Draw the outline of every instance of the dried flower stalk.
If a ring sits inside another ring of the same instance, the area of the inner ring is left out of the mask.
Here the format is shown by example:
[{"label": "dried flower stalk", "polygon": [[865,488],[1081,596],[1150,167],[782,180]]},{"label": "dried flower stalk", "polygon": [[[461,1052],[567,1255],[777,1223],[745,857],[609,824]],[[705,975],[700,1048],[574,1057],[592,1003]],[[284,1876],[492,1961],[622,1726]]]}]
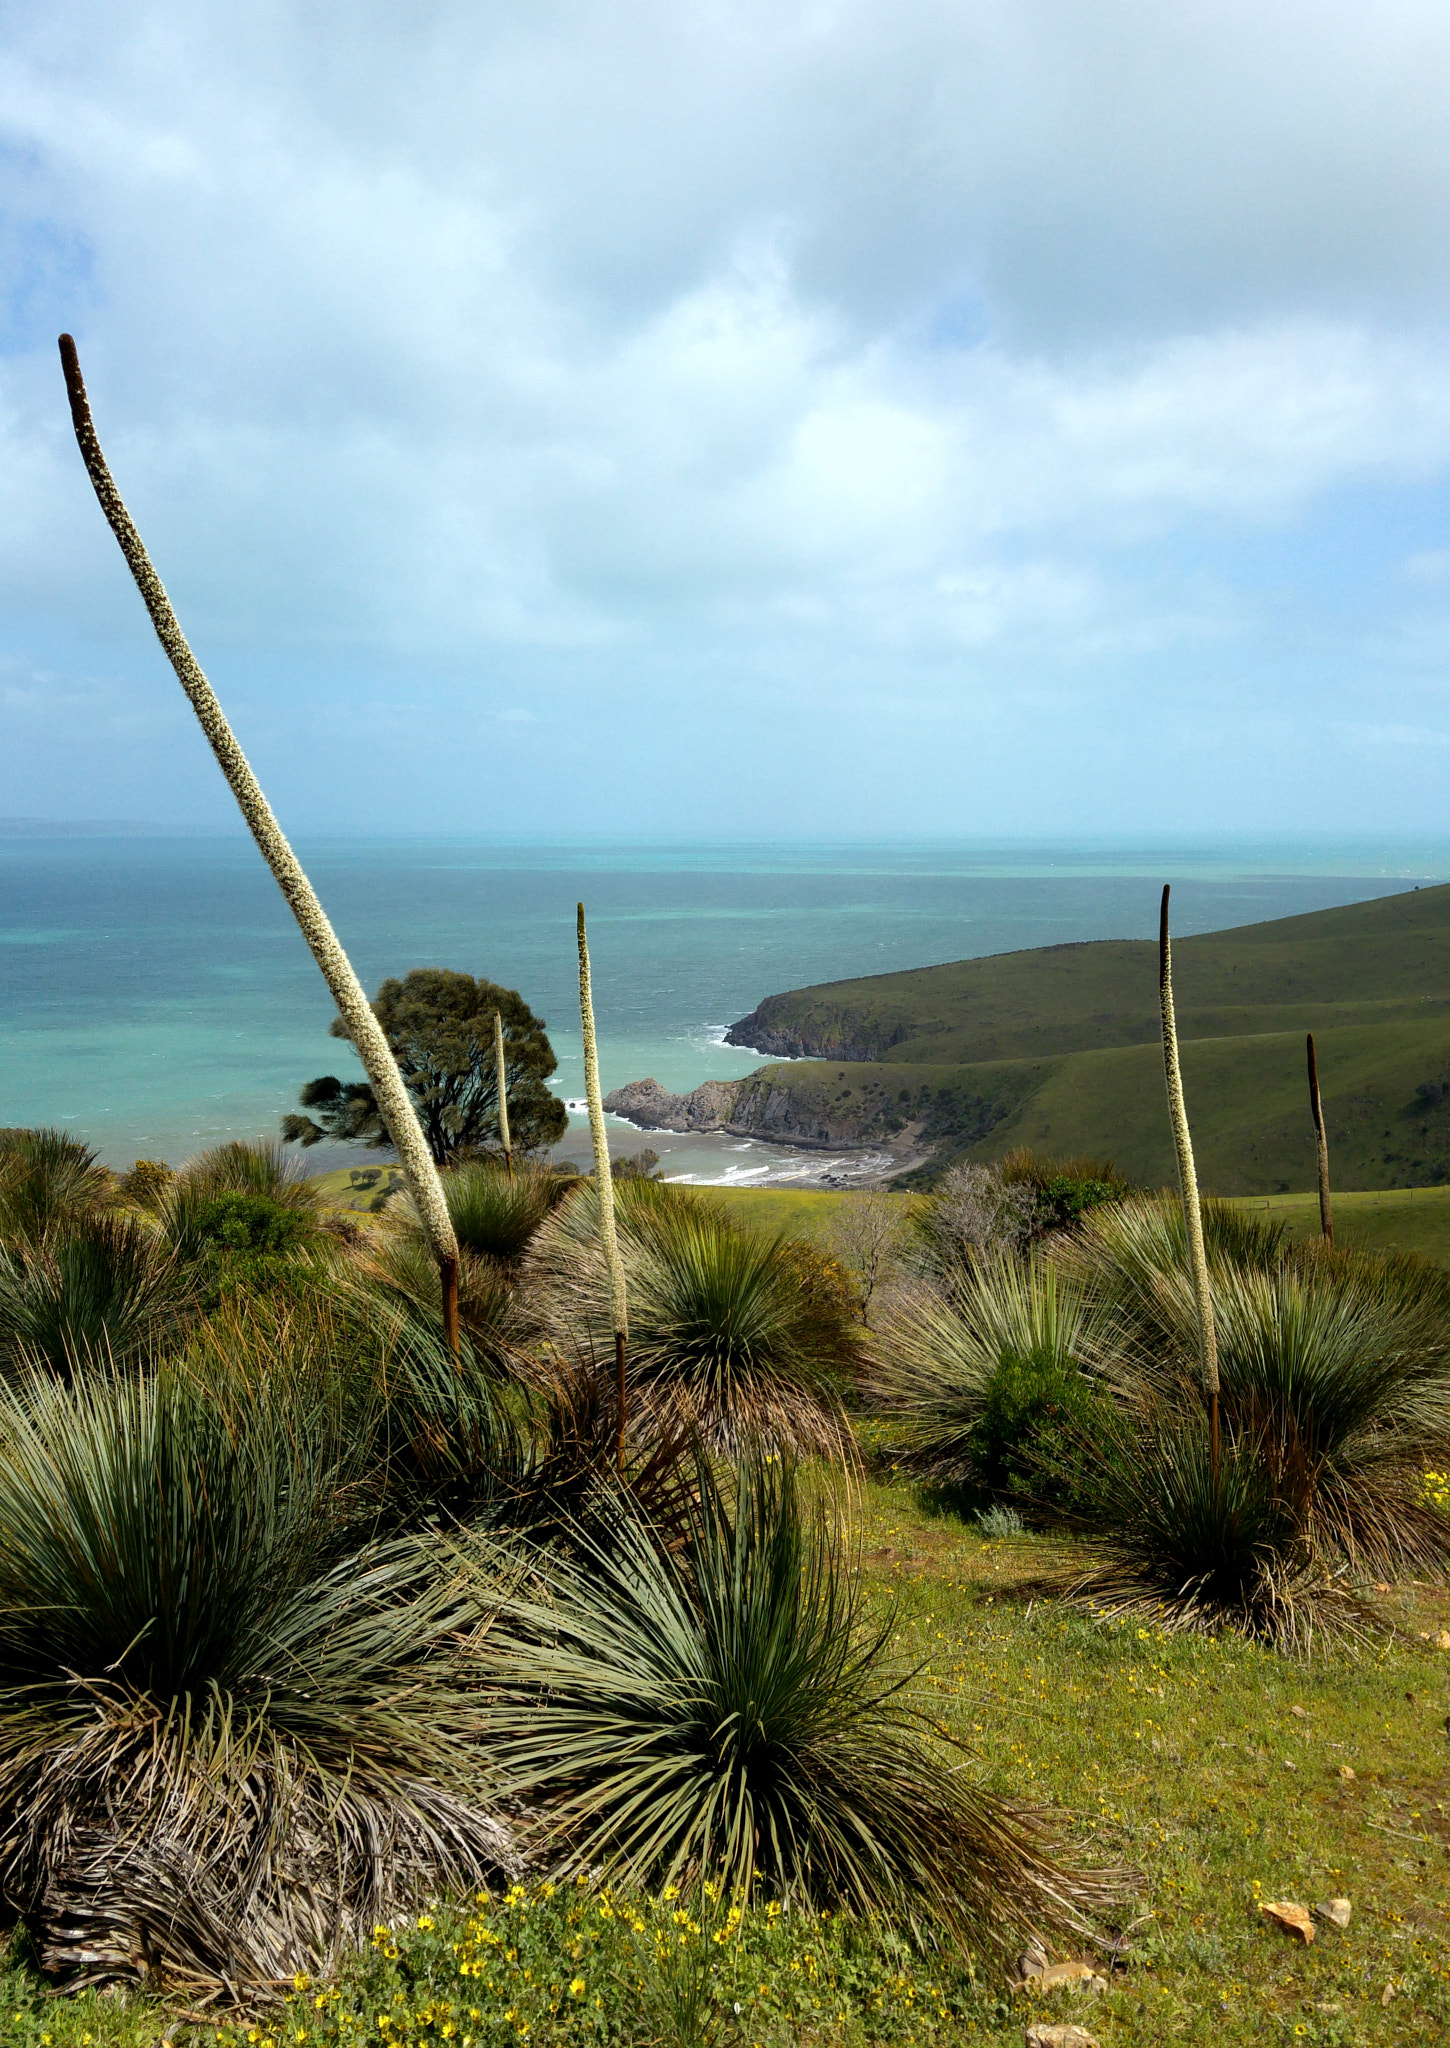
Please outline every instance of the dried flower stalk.
[{"label": "dried flower stalk", "polygon": [[257,845],[273,873],[328,986],[371,1083],[440,1271],[446,1332],[451,1346],[457,1348],[458,1247],[439,1176],[413,1105],[381,1026],[300,864],[281,829],[205,675],[186,640],[166,592],[109,471],[96,434],[73,339],[62,334],[59,346],[77,442],[89,477],[173,669],[189,699]]},{"label": "dried flower stalk", "polygon": [[1203,1232],[1200,1201],[1190,1131],[1183,1094],[1173,998],[1169,928],[1169,885],[1164,885],[1160,910],[1159,957],[1160,1012],[1168,1106],[1174,1135],[1190,1265],[1198,1319],[1203,1380],[1209,1402],[1211,1460],[1216,1479],[1219,1466],[1219,1381],[1215,1328]]},{"label": "dried flower stalk", "polygon": [[1306,1035],[1307,1066],[1311,1113],[1316,1133],[1319,1205],[1322,1236],[1328,1244],[1333,1245],[1333,1230],[1331,1208],[1328,1147],[1317,1069],[1317,1063],[1314,1037],[1312,1033]]},{"label": "dried flower stalk", "polygon": [[616,1234],[613,1184],[600,1087],[584,905],[580,902],[577,911],[580,1000],[586,1096],[590,1123],[599,1207],[601,1244],[606,1267],[614,1340],[617,1387],[617,1463],[623,1471],[626,1418],[626,1356],[628,1328],[625,1277]]}]

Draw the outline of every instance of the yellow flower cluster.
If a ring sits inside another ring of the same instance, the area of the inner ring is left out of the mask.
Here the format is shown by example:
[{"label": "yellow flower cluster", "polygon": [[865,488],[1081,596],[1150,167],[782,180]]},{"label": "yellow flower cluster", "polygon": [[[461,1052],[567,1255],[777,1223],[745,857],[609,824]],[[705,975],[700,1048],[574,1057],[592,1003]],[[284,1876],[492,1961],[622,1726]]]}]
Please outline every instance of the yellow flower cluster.
[{"label": "yellow flower cluster", "polygon": [[1421,1476],[1420,1503],[1450,1514],[1450,1473],[1426,1469]]}]

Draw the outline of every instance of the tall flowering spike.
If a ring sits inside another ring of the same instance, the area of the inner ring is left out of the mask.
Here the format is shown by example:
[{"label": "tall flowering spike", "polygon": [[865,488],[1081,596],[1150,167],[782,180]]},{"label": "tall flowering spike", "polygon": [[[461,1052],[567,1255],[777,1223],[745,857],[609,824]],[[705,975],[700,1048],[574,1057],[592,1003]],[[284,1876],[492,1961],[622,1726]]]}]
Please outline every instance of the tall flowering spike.
[{"label": "tall flowering spike", "polygon": [[507,1072],[503,1023],[500,1012],[495,1010],[495,1051],[499,1130],[500,1139],[510,1180],[513,1178],[512,1171],[511,1140],[508,1116],[507,1091]]},{"label": "tall flowering spike", "polygon": [[1215,1475],[1218,1468],[1219,1442],[1218,1410],[1219,1382],[1215,1328],[1202,1224],[1201,1209],[1190,1133],[1182,1087],[1172,987],[1169,923],[1170,885],[1164,885],[1161,899],[1159,945],[1160,1012],[1169,1115],[1173,1128],[1191,1271],[1198,1318],[1203,1378],[1210,1405],[1211,1448]]},{"label": "tall flowering spike", "polygon": [[617,1461],[623,1470],[626,1415],[626,1350],[628,1329],[625,1278],[616,1235],[613,1187],[598,1069],[591,980],[583,902],[577,906],[580,999],[586,1095],[590,1122],[599,1206],[601,1243],[605,1259],[614,1334],[617,1383]]},{"label": "tall flowering spike", "polygon": [[328,986],[370,1080],[440,1270],[449,1342],[456,1348],[458,1247],[440,1180],[412,1102],[379,1022],[304,872],[279,825],[207,679],[184,636],[169,599],[108,469],[94,427],[73,339],[62,334],[59,345],[75,433],[87,473],[175,673],[189,699],[257,845],[273,873]]},{"label": "tall flowering spike", "polygon": [[1311,1113],[1316,1135],[1319,1203],[1322,1237],[1332,1246],[1333,1239],[1327,1135],[1323,1115],[1314,1038],[1311,1032],[1306,1037],[1307,1066]]}]

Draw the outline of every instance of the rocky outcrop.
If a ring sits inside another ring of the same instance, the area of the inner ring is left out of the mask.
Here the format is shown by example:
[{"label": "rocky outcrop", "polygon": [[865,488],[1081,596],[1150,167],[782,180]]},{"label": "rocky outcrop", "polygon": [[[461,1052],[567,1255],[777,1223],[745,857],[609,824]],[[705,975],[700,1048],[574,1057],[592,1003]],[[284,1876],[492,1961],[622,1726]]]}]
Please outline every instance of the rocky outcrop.
[{"label": "rocky outcrop", "polygon": [[619,1087],[604,1098],[603,1109],[646,1130],[684,1132],[717,1132],[729,1130],[740,1083],[707,1081],[687,1095],[672,1094],[651,1077]]},{"label": "rocky outcrop", "polygon": [[801,1014],[801,997],[791,992],[766,999],[754,1012],[727,1028],[724,1043],[779,1059],[822,1059],[839,1062],[879,1060],[885,1050],[906,1038],[907,1027],[836,1007],[816,1008],[813,1014]]}]

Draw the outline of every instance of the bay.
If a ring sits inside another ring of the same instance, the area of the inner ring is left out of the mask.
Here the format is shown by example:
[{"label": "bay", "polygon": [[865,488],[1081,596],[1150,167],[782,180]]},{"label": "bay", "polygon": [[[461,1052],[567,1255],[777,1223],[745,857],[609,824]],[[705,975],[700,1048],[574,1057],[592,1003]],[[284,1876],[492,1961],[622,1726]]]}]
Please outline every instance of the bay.
[{"label": "bay", "polygon": [[[547,1021],[560,1064],[553,1085],[566,1100],[582,1094],[574,923],[576,900],[587,903],[605,1089],[650,1075],[674,1091],[751,1072],[760,1056],[720,1044],[724,1028],[777,989],[1034,946],[1095,938],[1152,936],[1162,881],[1174,882],[1174,929],[1181,935],[1326,907],[1450,877],[1450,847],[1345,845],[1160,847],[1083,845],[535,846],[365,837],[300,840],[298,850],[366,986],[419,965],[453,966],[518,988]],[[142,1156],[178,1159],[225,1138],[274,1134],[303,1081],[327,1070],[357,1076],[350,1050],[327,1035],[333,1005],[278,892],[248,839],[46,836],[0,839],[0,1123],[65,1125],[117,1166]],[[819,1174],[823,1160],[727,1139],[647,1138],[620,1124],[615,1149],[654,1145],[672,1176],[717,1180]],[[576,1119],[561,1151],[585,1160],[588,1140]],[[318,1168],[365,1156],[319,1149],[308,1157]]]}]

